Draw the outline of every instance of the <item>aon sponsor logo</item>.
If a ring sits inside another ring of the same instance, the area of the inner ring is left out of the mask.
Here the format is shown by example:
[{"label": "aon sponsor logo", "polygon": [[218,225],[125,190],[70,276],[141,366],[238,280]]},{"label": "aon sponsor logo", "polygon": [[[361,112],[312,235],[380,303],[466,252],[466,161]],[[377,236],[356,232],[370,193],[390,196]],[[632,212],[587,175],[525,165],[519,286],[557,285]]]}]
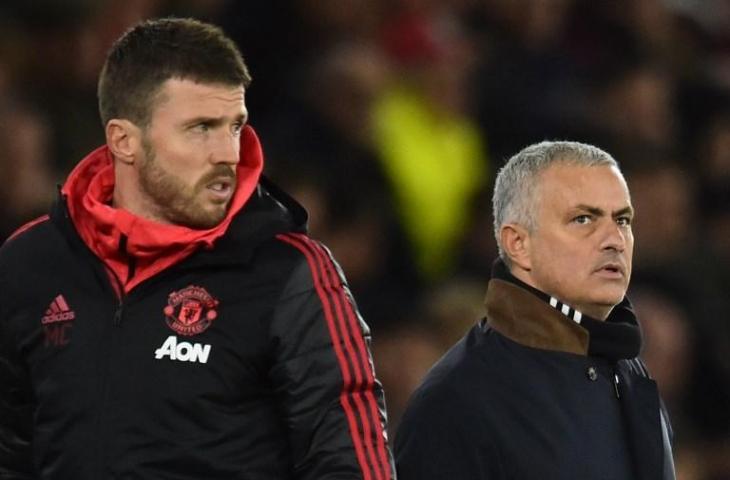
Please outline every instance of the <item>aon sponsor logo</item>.
[{"label": "aon sponsor logo", "polygon": [[169,336],[162,345],[162,346],[155,351],[155,358],[160,359],[168,357],[172,360],[190,362],[207,363],[211,350],[212,346],[208,344],[204,345],[199,343],[179,342],[176,336]]}]

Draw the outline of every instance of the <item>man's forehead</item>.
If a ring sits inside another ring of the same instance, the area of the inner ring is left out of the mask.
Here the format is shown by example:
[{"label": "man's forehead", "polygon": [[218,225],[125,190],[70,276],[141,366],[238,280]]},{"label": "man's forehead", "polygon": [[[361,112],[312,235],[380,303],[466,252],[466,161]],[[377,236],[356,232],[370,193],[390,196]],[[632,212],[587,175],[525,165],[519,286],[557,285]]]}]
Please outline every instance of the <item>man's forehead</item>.
[{"label": "man's forehead", "polygon": [[151,105],[151,110],[149,128],[152,130],[172,128],[182,128],[190,124],[201,120],[238,121],[247,122],[248,112],[245,103],[245,90],[243,85],[235,86],[220,84],[211,84],[197,83],[190,80],[170,79],[164,83]]},{"label": "man's forehead", "polygon": [[218,82],[199,81],[191,78],[173,77],[163,81],[162,88],[168,91],[174,91],[193,94],[204,95],[212,93],[227,92],[233,95],[242,95],[245,89],[242,84],[230,84]]},{"label": "man's forehead", "polygon": [[226,108],[241,108],[245,103],[245,89],[243,85],[231,85],[216,83],[202,83],[187,79],[171,78],[163,83],[158,96],[157,107],[174,107],[178,109],[190,109],[194,110],[208,105]]},{"label": "man's forehead", "polygon": [[623,208],[630,205],[630,197],[627,184],[622,174],[615,166],[609,165],[588,166],[569,163],[557,163],[547,168],[543,173],[538,183],[542,202],[559,203],[566,207],[572,207],[580,205],[588,205],[603,208]]}]

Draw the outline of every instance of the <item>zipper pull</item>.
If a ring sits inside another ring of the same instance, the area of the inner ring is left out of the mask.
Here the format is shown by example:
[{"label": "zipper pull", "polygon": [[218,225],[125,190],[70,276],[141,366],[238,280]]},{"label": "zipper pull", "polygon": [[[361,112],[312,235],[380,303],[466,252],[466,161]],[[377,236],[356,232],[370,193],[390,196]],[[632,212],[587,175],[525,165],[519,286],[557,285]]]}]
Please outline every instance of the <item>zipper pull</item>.
[{"label": "zipper pull", "polygon": [[615,371],[614,374],[614,386],[615,394],[617,399],[620,398],[619,387],[619,377],[617,373]]},{"label": "zipper pull", "polygon": [[123,315],[124,305],[120,303],[117,308],[114,315],[113,321],[113,325],[118,326],[121,324],[122,319]]}]

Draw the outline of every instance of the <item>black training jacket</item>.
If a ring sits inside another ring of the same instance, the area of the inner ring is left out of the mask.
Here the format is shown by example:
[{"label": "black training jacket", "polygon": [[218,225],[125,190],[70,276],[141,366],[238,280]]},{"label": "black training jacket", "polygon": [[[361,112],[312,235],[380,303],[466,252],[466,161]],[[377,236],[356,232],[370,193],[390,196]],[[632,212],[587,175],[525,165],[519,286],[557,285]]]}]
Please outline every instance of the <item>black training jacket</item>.
[{"label": "black training jacket", "polygon": [[383,392],[373,373],[368,328],[359,316],[342,273],[327,250],[304,234],[305,212],[291,199],[264,179],[212,250],[202,250],[139,285],[120,299],[103,265],[82,242],[68,216],[63,199],[59,199],[50,216],[8,241],[0,251],[0,479],[86,480],[343,479],[390,480],[394,475],[386,438]]}]

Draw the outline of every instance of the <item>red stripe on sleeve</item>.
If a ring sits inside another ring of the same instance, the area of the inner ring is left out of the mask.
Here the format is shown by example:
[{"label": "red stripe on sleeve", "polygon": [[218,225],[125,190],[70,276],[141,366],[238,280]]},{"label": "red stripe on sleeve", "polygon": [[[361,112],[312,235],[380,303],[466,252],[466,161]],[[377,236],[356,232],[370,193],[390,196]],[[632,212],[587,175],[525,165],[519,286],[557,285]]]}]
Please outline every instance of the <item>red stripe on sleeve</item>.
[{"label": "red stripe on sleeve", "polygon": [[[321,276],[315,258],[315,254],[307,244],[290,235],[277,235],[278,239],[293,246],[303,253],[308,263],[313,279],[314,285],[323,306],[323,310],[335,352],[343,377],[343,385],[340,397],[340,402],[347,418],[351,436],[357,458],[364,476],[364,480],[372,480],[366,457],[365,451],[363,447],[355,417],[355,412],[349,400],[348,393],[352,386],[352,379],[347,360],[343,351],[333,316],[333,310],[323,284]],[[362,417],[362,411],[359,416]]]},{"label": "red stripe on sleeve", "polygon": [[33,227],[50,219],[49,214],[47,214],[40,217],[25,224],[19,228],[7,238],[6,242],[7,241],[11,240]]},{"label": "red stripe on sleeve", "polygon": [[[365,423],[366,445],[378,478],[390,480],[391,476],[391,470],[385,443],[385,437],[377,403],[373,391],[375,383],[374,377],[358,318],[354,311],[353,306],[347,297],[344,290],[339,286],[345,282],[341,279],[336,266],[328,250],[305,235],[293,234],[317,253],[320,265],[327,276],[328,286],[338,300],[337,306],[342,305],[346,314],[346,318],[338,307],[340,324],[348,351],[355,366],[358,379],[356,400],[365,412],[367,408],[363,405],[363,397],[369,408],[371,421],[368,421],[366,413],[362,418]],[[378,445],[378,454],[375,453],[371,433],[371,428],[375,431]],[[357,354],[351,342],[350,337],[354,338],[357,348]],[[365,383],[361,380],[364,375]]]},{"label": "red stripe on sleeve", "polygon": [[[385,444],[385,437],[377,403],[373,391],[375,383],[374,375],[358,318],[354,311],[352,304],[346,296],[343,288],[337,288],[338,282],[344,283],[339,274],[330,253],[324,247],[309,240],[314,245],[320,256],[324,261],[330,277],[330,281],[338,294],[346,310],[350,334],[355,340],[360,360],[360,365],[366,377],[365,397],[369,407],[373,425],[377,439],[377,447],[379,458],[377,463],[381,467],[385,480],[390,480],[391,476],[390,465]],[[368,435],[368,444],[372,449],[369,433]],[[376,454],[372,452],[373,458]]]},{"label": "red stripe on sleeve", "polygon": [[[359,362],[352,343],[351,337],[360,338],[362,335],[353,331],[350,324],[348,329],[347,319],[344,313],[349,303],[345,298],[341,288],[339,288],[338,275],[332,276],[333,267],[327,255],[319,245],[307,237],[300,235],[295,235],[309,246],[316,255],[320,269],[325,277],[325,286],[330,292],[333,297],[337,312],[337,318],[345,345],[354,369],[356,380],[353,392],[353,398],[361,415],[365,445],[372,465],[375,469],[377,480],[383,480],[381,470],[378,466],[378,461],[372,441],[371,423],[367,416],[367,408],[363,401],[362,392],[373,389],[373,382],[364,382],[365,373],[368,369],[363,364]],[[379,417],[373,417],[373,424],[375,419]]]}]

